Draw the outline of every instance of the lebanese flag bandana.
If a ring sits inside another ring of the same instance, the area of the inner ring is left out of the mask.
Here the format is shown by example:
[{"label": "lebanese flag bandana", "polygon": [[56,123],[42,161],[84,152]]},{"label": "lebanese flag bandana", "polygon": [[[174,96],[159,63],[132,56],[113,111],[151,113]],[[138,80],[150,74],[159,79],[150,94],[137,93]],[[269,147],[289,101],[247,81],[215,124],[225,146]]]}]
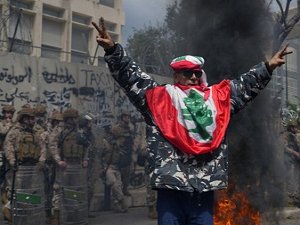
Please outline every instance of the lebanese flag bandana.
[{"label": "lebanese flag bandana", "polygon": [[219,147],[225,135],[230,119],[230,80],[225,80],[220,83],[209,87],[204,85],[198,86],[186,86],[177,84],[171,85],[159,86],[149,90],[146,93],[146,99],[155,122],[166,139],[184,153],[196,155],[211,152]]}]

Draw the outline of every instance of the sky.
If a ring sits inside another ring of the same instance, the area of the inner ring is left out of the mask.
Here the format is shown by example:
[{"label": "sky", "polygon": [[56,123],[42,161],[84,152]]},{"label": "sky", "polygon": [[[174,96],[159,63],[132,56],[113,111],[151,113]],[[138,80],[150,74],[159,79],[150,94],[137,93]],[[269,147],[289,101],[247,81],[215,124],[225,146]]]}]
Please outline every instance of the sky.
[{"label": "sky", "polygon": [[[162,23],[165,17],[166,13],[166,6],[173,0],[123,0],[123,7],[125,14],[125,25],[122,32],[123,34],[123,44],[126,45],[128,37],[133,34],[134,28],[139,29],[143,28],[146,26],[151,25],[155,26],[159,23]],[[277,2],[273,0],[273,3],[270,8],[274,11],[278,11],[278,7]],[[292,0],[291,7],[295,7],[298,1]],[[280,0],[284,6],[286,1],[287,0]]]},{"label": "sky", "polygon": [[155,26],[158,23],[162,23],[165,17],[166,13],[166,8],[170,0],[123,0],[123,7],[125,14],[125,25],[123,28],[123,44],[126,44],[126,41],[131,34],[132,36],[134,28],[139,29],[143,28],[146,26],[151,25]]}]

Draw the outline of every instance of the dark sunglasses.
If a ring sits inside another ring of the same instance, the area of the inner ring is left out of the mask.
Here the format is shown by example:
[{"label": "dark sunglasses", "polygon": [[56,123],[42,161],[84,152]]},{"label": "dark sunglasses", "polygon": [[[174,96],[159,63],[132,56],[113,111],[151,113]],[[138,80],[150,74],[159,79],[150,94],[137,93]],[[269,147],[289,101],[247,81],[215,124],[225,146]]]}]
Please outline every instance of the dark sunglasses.
[{"label": "dark sunglasses", "polygon": [[193,76],[194,73],[196,78],[200,78],[202,75],[202,71],[194,71],[188,70],[184,70],[180,72],[185,76],[185,77],[190,78]]}]

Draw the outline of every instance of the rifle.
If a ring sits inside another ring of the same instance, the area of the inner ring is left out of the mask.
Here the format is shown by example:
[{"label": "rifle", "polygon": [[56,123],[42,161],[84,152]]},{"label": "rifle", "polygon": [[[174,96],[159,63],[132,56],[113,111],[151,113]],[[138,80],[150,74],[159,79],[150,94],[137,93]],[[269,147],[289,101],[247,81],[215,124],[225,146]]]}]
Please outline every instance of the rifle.
[{"label": "rifle", "polygon": [[12,224],[14,224],[14,211],[15,207],[16,199],[15,187],[16,175],[18,168],[17,154],[15,150],[14,155],[15,153],[15,163],[12,168],[13,172],[12,180],[11,191],[10,202],[11,200],[11,216]]}]

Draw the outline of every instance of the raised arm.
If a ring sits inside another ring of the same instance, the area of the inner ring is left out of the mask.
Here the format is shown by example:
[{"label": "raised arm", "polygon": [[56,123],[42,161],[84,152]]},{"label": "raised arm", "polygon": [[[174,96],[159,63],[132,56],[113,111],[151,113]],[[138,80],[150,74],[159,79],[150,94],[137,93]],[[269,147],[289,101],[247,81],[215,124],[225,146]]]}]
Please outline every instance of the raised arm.
[{"label": "raised arm", "polygon": [[101,18],[99,27],[96,23],[92,23],[98,32],[98,36],[96,38],[97,43],[102,46],[105,51],[105,60],[109,67],[112,76],[116,81],[123,89],[131,101],[136,107],[144,116],[148,116],[148,108],[145,99],[145,92],[149,89],[158,85],[149,75],[142,71],[138,65],[129,57],[123,47],[119,44],[115,43],[110,36],[106,31],[103,20]]},{"label": "raised arm", "polygon": [[252,101],[258,94],[260,90],[264,89],[271,79],[273,71],[278,67],[279,67],[285,63],[284,57],[292,52],[287,49],[288,45],[285,45],[282,49],[275,54],[268,60],[257,65],[250,69],[248,72],[241,75],[238,78],[231,80],[231,99],[232,113],[236,113],[246,106],[248,102]]}]

